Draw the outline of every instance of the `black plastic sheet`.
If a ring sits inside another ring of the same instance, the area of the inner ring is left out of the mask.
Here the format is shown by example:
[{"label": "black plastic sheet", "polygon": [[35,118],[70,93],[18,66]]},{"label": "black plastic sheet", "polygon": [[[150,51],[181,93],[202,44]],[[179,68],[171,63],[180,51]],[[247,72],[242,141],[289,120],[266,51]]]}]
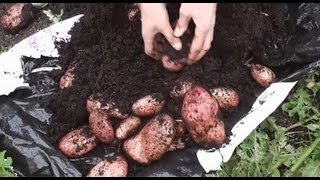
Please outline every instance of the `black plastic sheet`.
[{"label": "black plastic sheet", "polygon": [[[0,96],[0,150],[7,150],[7,155],[13,157],[13,165],[15,173],[19,176],[56,176],[61,177],[86,176],[80,172],[86,171],[106,156],[112,156],[116,150],[102,147],[95,153],[91,153],[84,158],[74,159],[69,159],[62,154],[57,150],[55,141],[58,137],[49,137],[48,132],[53,129],[54,124],[51,121],[52,113],[46,107],[50,98],[51,94],[55,92],[57,86],[55,81],[51,79],[47,72],[41,72],[31,73],[33,69],[41,67],[56,67],[59,60],[54,58],[47,57],[43,57],[39,59],[27,58],[22,58],[26,82],[30,83],[30,87],[22,87],[17,89],[7,96]],[[270,66],[278,66],[279,81],[295,81],[308,74],[315,71],[319,71],[320,67],[320,4],[306,3],[301,4],[288,5],[292,12],[291,20],[295,27],[295,35],[288,44],[286,51],[285,57],[280,64],[270,64]],[[197,159],[195,147],[182,150],[168,153],[162,160],[154,163],[150,166],[138,169],[134,176],[169,176],[174,177],[189,176],[203,176],[204,172]]]}]

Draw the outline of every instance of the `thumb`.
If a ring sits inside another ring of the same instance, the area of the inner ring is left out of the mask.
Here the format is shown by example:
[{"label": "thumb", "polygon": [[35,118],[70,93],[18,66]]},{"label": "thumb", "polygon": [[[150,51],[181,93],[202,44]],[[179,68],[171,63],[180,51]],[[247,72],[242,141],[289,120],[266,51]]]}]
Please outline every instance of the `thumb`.
[{"label": "thumb", "polygon": [[191,18],[191,17],[181,14],[180,15],[180,16],[177,22],[177,24],[174,31],[174,36],[179,37],[181,37],[187,29],[188,27],[189,22]]}]

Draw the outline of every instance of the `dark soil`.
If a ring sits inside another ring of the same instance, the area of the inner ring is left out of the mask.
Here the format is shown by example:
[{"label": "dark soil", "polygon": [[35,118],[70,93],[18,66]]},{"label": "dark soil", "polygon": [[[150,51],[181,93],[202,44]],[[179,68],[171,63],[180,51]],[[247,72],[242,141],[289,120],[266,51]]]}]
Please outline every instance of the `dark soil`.
[{"label": "dark soil", "polygon": [[[71,30],[72,40],[69,44],[59,44],[60,48],[62,71],[52,73],[57,83],[63,74],[72,63],[77,64],[74,72],[76,78],[72,87],[57,91],[52,97],[49,108],[53,111],[54,115],[52,121],[55,125],[51,132],[53,139],[57,139],[74,128],[88,123],[88,114],[85,107],[87,97],[95,93],[101,93],[106,101],[114,101],[122,111],[130,113],[131,104],[141,97],[153,93],[161,93],[166,97],[167,103],[162,112],[170,113],[174,118],[180,118],[180,109],[181,103],[175,102],[169,98],[169,90],[179,79],[192,78],[197,84],[206,88],[221,86],[231,87],[239,93],[240,103],[238,107],[231,111],[221,111],[221,118],[224,122],[228,134],[235,123],[249,111],[258,94],[264,90],[252,79],[249,69],[243,64],[252,56],[254,61],[268,66],[268,62],[281,59],[285,46],[293,30],[289,24],[287,5],[281,3],[265,4],[218,4],[216,24],[213,43],[211,48],[201,61],[177,73],[172,73],[164,70],[160,63],[147,56],[144,52],[140,21],[129,22],[127,14],[129,8],[128,4],[69,3],[61,4],[50,4],[49,8],[57,12],[63,8],[65,12],[63,19],[79,14],[85,14],[77,25]],[[34,33],[38,30],[48,26],[48,18],[43,15],[39,15],[38,20],[18,34],[22,39]],[[179,4],[169,4],[168,7],[171,21],[177,20]],[[13,35],[6,35],[1,33],[0,38],[10,46],[20,40]],[[190,141],[187,145],[194,145]],[[131,168],[130,173],[135,173]],[[83,174],[87,174],[85,168]],[[2,7],[0,3],[0,12]]]}]

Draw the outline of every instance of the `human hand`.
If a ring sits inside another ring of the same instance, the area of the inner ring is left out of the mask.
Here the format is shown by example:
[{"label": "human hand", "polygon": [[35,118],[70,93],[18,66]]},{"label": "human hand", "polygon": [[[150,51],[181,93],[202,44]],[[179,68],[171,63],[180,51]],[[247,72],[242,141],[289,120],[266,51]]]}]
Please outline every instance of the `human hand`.
[{"label": "human hand", "polygon": [[181,37],[187,29],[189,24],[190,19],[192,18],[196,26],[195,30],[195,34],[193,38],[188,57],[183,63],[190,65],[195,63],[199,61],[206,53],[210,49],[213,38],[215,24],[216,16],[216,9],[217,3],[181,3],[179,19],[178,18],[177,25],[174,31],[174,36]]},{"label": "human hand", "polygon": [[144,41],[145,49],[145,53],[155,59],[160,60],[162,56],[161,49],[161,47],[156,46],[155,42],[155,38],[158,33],[162,33],[174,49],[179,50],[182,48],[181,40],[173,35],[173,30],[169,21],[168,12],[167,14],[166,5],[163,3],[138,3],[138,6],[141,13],[142,29],[142,36]]}]

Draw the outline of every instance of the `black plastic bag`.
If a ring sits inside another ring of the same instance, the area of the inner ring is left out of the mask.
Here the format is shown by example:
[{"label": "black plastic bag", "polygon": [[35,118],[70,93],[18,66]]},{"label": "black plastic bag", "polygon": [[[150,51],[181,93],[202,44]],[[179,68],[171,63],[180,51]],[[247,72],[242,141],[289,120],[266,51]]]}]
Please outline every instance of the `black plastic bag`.
[{"label": "black plastic bag", "polygon": [[[69,159],[59,152],[55,146],[54,138],[48,137],[47,133],[53,126],[50,121],[51,113],[46,107],[51,95],[55,90],[55,81],[48,76],[48,72],[44,72],[30,73],[33,69],[41,67],[55,67],[59,59],[44,57],[39,59],[27,58],[22,58],[25,76],[25,80],[30,84],[30,87],[23,87],[16,90],[7,96],[0,96],[0,150],[7,150],[7,155],[13,157],[13,165],[15,173],[19,176],[85,176],[81,172],[86,171],[93,165],[100,161],[102,157],[94,153],[90,154],[84,158],[74,159]],[[320,4],[306,3],[300,4],[288,5],[292,10],[292,15],[291,19],[295,26],[296,33],[289,43],[286,52],[285,57],[280,64],[268,64],[271,66],[279,66],[279,75],[282,81],[293,81],[298,80],[309,73],[320,69]],[[160,161],[154,163],[150,166],[138,169],[134,176],[202,176],[204,172],[201,166],[198,162],[196,154],[197,148],[190,148],[169,153]],[[114,153],[109,149],[105,149],[101,148],[99,151],[107,152],[103,156],[112,156]]]}]

